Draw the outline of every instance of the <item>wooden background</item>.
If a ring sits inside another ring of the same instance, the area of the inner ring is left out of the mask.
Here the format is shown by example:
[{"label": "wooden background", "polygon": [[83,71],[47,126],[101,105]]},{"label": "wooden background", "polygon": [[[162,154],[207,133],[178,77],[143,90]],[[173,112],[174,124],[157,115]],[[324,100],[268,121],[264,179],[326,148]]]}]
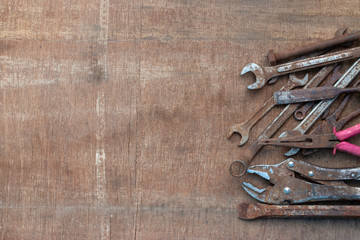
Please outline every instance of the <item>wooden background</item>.
[{"label": "wooden background", "polygon": [[[253,80],[252,76],[240,77],[240,70],[249,62],[266,64],[265,55],[270,48],[277,50],[293,47],[331,37],[339,27],[348,27],[352,30],[360,30],[360,2],[355,0],[303,1],[269,0],[170,0],[0,0],[0,7],[0,185],[0,230],[2,239],[358,239],[360,235],[360,220],[272,220],[242,221],[237,219],[236,207],[238,203],[252,200],[240,187],[241,180],[230,177],[228,170],[230,163],[239,158],[242,150],[235,145],[240,138],[226,139],[227,128],[233,124],[244,120],[264,103],[286,80],[280,80],[274,85],[252,92],[245,89]],[[309,162],[325,166],[355,166],[359,164],[356,158],[340,153],[334,158],[325,150],[308,158]],[[266,148],[254,160],[254,164],[279,162],[284,160],[284,149]],[[276,108],[254,128],[254,135],[278,114],[281,108]],[[352,109],[359,107],[359,100],[353,99]],[[293,118],[284,129],[296,125]]]}]

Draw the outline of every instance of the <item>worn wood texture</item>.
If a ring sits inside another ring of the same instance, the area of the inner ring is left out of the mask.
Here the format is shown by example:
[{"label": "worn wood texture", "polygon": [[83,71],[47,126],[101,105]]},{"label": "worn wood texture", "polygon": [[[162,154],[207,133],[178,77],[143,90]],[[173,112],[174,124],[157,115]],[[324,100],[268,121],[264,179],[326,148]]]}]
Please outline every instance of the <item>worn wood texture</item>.
[{"label": "worn wood texture", "polygon": [[[0,97],[1,101],[0,130],[0,230],[2,239],[359,239],[359,220],[275,220],[241,221],[237,219],[236,207],[239,202],[252,201],[240,187],[240,180],[232,178],[228,171],[229,164],[240,156],[242,150],[236,146],[237,138],[226,140],[227,127],[239,121],[243,121],[269,98],[273,91],[280,88],[282,82],[255,92],[246,91],[246,86],[253,80],[251,76],[239,77],[240,69],[249,62],[265,63],[265,55],[270,48],[278,50],[332,37],[337,28],[345,26],[359,31],[359,1],[351,0],[314,1],[194,0],[77,0],[0,0]],[[310,162],[331,166],[358,165],[357,159],[341,153],[334,158],[327,152],[323,151],[309,158]],[[274,163],[284,160],[281,149],[266,148],[255,158],[254,163]],[[254,128],[252,136],[260,131],[281,109],[276,108]],[[360,101],[355,99],[352,106],[357,109]],[[294,125],[296,121],[292,120],[286,127]]]}]

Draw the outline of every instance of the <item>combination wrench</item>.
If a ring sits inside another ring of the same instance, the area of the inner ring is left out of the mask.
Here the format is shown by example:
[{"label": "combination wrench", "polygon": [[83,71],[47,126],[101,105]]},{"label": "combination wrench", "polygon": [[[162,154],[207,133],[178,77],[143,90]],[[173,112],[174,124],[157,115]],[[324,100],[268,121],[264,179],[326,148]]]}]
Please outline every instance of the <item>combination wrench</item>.
[{"label": "combination wrench", "polygon": [[[230,138],[232,137],[234,133],[238,133],[241,137],[240,141],[239,146],[243,145],[248,141],[251,128],[261,119],[275,106],[275,102],[273,97],[271,97],[257,112],[252,115],[249,119],[242,123],[232,125],[229,129],[227,137]],[[302,79],[297,78],[295,75],[291,74],[288,81],[280,90],[281,91],[285,91],[290,90],[296,87],[304,86],[308,81],[308,74]]]},{"label": "combination wrench", "polygon": [[[242,151],[241,160],[237,160],[232,163],[229,170],[231,175],[234,177],[239,177],[243,176],[246,172],[248,166],[251,162],[257,153],[261,150],[263,146],[256,142],[261,139],[267,139],[272,137],[295,111],[301,104],[288,104],[282,111],[266,128],[257,138],[256,140],[249,145]],[[308,82],[303,88],[310,88],[318,86],[331,72],[335,67],[335,65],[329,65],[324,67],[311,79]],[[239,169],[238,174],[234,170],[237,165]]]},{"label": "combination wrench", "polygon": [[305,70],[314,68],[326,65],[333,63],[341,62],[347,60],[358,58],[360,57],[360,47],[356,47],[348,50],[345,50],[323,55],[317,57],[313,57],[302,60],[292,62],[271,67],[264,67],[262,68],[258,65],[254,63],[250,63],[243,68],[241,75],[251,72],[255,75],[256,82],[246,87],[251,90],[255,89],[259,89],[263,87],[267,81],[274,77],[287,74]]},{"label": "combination wrench", "polygon": [[[332,99],[324,100],[317,104],[302,122],[296,127],[292,130],[283,132],[279,137],[288,137],[296,135],[300,135],[305,134],[336,99],[337,98]],[[340,88],[344,88],[349,85],[354,78],[359,74],[360,70],[360,59],[358,59],[348,70],[333,86]],[[291,148],[284,156],[292,156],[296,154],[301,149],[297,148]]]}]

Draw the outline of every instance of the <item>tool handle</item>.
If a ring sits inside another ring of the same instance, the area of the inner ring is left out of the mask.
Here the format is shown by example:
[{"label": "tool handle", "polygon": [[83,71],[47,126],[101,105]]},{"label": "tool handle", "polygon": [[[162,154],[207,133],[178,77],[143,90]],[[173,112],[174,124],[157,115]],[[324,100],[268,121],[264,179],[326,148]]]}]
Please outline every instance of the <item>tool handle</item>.
[{"label": "tool handle", "polygon": [[335,146],[333,150],[333,155],[335,155],[336,151],[337,150],[351,154],[355,156],[356,156],[360,157],[360,147],[347,142],[341,142]]},{"label": "tool handle", "polygon": [[[287,163],[291,161],[292,163],[291,167],[288,165],[286,165],[288,169],[300,174],[303,176],[306,176],[306,178],[313,180],[334,181],[345,180],[356,180],[360,179],[360,167],[348,168],[327,168],[314,165],[303,161],[297,160],[291,158],[287,160]],[[309,175],[309,172],[313,173]]]},{"label": "tool handle", "polygon": [[360,110],[358,110],[354,112],[343,118],[339,120],[335,123],[335,127],[338,129],[342,129],[344,125],[356,117],[359,116],[360,112]]},{"label": "tool handle", "polygon": [[358,124],[354,126],[344,130],[337,132],[336,131],[335,127],[333,128],[333,132],[340,141],[342,141],[351,137],[359,134],[360,132],[360,124]]},{"label": "tool handle", "polygon": [[356,58],[360,57],[360,47],[356,47],[351,49],[332,53],[323,55],[316,57],[308,58],[303,60],[292,62],[271,67],[271,69],[276,69],[276,74],[272,77],[286,74],[309,69],[326,65],[333,63],[339,62]]}]

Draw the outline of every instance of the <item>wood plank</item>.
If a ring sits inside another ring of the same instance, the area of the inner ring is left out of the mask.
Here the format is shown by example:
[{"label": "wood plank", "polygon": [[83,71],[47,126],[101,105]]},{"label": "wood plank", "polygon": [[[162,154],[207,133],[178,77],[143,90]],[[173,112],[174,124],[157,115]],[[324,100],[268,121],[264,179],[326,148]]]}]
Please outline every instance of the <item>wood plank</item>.
[{"label": "wood plank", "polygon": [[[247,91],[246,86],[255,80],[251,75],[240,77],[241,68],[250,61],[266,65],[265,56],[269,48],[279,50],[332,37],[337,28],[345,26],[358,31],[359,5],[357,1],[291,1],[275,0],[271,1],[171,0],[116,1],[112,0],[46,1],[3,0],[0,5],[0,96],[1,102],[0,135],[0,231],[2,239],[263,239],[359,239],[359,220],[279,220],[241,221],[237,219],[236,207],[239,202],[254,201],[240,188],[241,181],[255,178],[247,176],[240,180],[232,178],[228,171],[230,163],[241,156],[242,149],[235,146],[240,138],[226,139],[227,129],[234,123],[244,120],[264,103],[286,80],[281,78],[275,85],[256,91]],[[305,160],[320,165],[337,167],[358,165],[358,159],[342,153],[332,157],[330,152],[322,151]],[[254,164],[277,163],[284,160],[281,149],[265,148],[255,157]],[[281,107],[277,107],[255,127],[250,140],[280,112]],[[346,112],[357,109],[359,102],[355,97]],[[295,126],[295,120],[290,120],[282,130]],[[360,144],[357,138],[353,143]]]}]

